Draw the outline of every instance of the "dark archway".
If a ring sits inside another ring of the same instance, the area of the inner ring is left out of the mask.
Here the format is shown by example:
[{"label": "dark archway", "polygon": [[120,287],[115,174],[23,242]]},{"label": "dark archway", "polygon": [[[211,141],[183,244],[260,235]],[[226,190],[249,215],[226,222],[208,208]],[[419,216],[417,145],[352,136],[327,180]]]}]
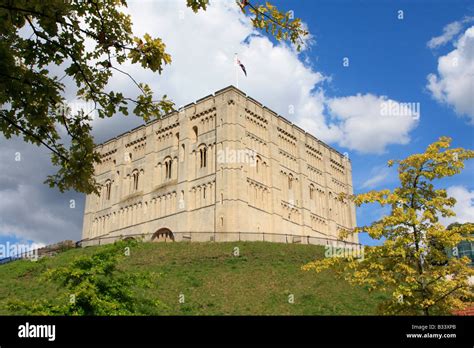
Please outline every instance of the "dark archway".
[{"label": "dark archway", "polygon": [[153,235],[151,239],[152,242],[173,242],[175,241],[173,233],[167,228],[162,228],[153,234]]}]

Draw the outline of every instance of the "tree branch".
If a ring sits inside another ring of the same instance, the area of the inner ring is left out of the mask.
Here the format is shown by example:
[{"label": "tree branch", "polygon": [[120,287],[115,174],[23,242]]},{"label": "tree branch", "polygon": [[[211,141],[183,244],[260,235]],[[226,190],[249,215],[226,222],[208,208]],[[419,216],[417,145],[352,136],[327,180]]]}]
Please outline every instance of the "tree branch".
[{"label": "tree branch", "polygon": [[56,149],[52,147],[47,143],[43,141],[40,137],[33,133],[16,124],[15,122],[2,113],[1,117],[14,127],[21,131],[24,134],[32,137],[49,149],[51,151],[61,158],[67,162],[70,160],[63,155]]}]

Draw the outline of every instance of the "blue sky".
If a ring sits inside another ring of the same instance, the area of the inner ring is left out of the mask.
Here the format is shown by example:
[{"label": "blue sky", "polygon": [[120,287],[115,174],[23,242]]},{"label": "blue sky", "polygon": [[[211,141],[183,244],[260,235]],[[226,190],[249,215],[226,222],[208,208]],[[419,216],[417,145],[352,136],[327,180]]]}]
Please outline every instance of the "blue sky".
[{"label": "blue sky", "polygon": [[[187,104],[234,82],[233,54],[237,51],[248,72],[248,77],[240,79],[240,89],[342,152],[348,152],[352,162],[354,189],[357,194],[371,189],[394,188],[398,182],[395,171],[386,169],[386,160],[403,158],[410,154],[424,151],[427,145],[444,135],[453,137],[453,145],[473,149],[474,121],[474,20],[474,3],[467,1],[352,1],[330,0],[273,1],[282,10],[291,10],[306,23],[314,42],[300,54],[266,36],[258,36],[232,1],[214,1],[206,13],[195,14],[185,8],[185,0],[139,1],[130,0],[129,9],[137,36],[148,32],[163,39],[173,59],[172,65],[165,68],[163,75],[158,76],[135,66],[123,67],[137,79],[149,83],[157,95],[166,93],[179,105]],[[21,140],[6,140],[0,137],[0,241],[30,241],[50,243],[66,239],[80,240],[81,234],[84,196],[75,192],[59,193],[43,184],[46,175],[53,173],[46,150],[23,144]],[[461,221],[474,221],[474,163],[469,163],[462,174],[439,183],[460,201],[456,209]],[[378,124],[377,107],[387,99],[402,103],[419,103],[422,112],[419,120],[395,119]],[[133,116],[125,118],[119,115],[111,120],[94,120],[94,135],[98,143],[139,125],[141,121]],[[369,224],[384,212],[377,207],[368,206],[357,209],[358,225]],[[440,73],[438,64],[443,58],[459,55],[459,66]],[[129,81],[114,75],[112,86],[130,93]],[[12,163],[11,158],[15,152],[21,152],[25,161]],[[377,243],[362,234],[359,240],[365,244]],[[428,47],[428,42],[437,36],[442,42]],[[428,77],[431,73],[435,78],[435,84],[428,88]],[[445,28],[451,24],[455,34],[446,35]],[[295,114],[288,114],[288,105],[295,105]],[[349,67],[342,66],[344,57],[349,58]],[[69,201],[75,199],[75,207],[71,209]],[[73,100],[75,95],[66,95],[67,100]],[[404,19],[398,18],[401,9]]]},{"label": "blue sky", "polygon": [[[467,124],[467,119],[458,117],[450,105],[441,104],[433,98],[426,88],[427,75],[437,70],[437,57],[446,54],[454,48],[451,43],[433,50],[427,47],[427,43],[432,37],[440,35],[444,26],[470,15],[474,15],[474,4],[463,1],[302,1],[292,3],[291,9],[307,23],[310,32],[316,36],[316,43],[306,55],[319,70],[330,74],[332,79],[327,92],[333,96],[348,95],[356,93],[372,93],[389,96],[394,99],[406,102],[419,102],[421,106],[421,115],[419,124],[411,133],[411,142],[406,145],[389,145],[382,155],[365,155],[350,150],[355,193],[364,192],[363,183],[369,179],[371,168],[384,166],[388,159],[403,158],[409,154],[423,151],[429,143],[444,135],[453,137],[453,145],[473,149],[474,127]],[[474,189],[474,164],[469,162],[464,172],[458,176],[441,181],[440,186],[463,185],[469,190]],[[372,206],[357,209],[357,219],[359,224],[368,224],[383,211]],[[393,170],[391,174],[374,189],[393,188],[399,182]],[[374,244],[369,236],[360,235],[361,243]],[[287,1],[276,1],[277,6],[289,8]],[[349,67],[344,67],[342,63],[343,57],[348,57],[350,61]],[[403,11],[403,21],[398,18],[399,10]],[[342,152],[347,151],[344,147],[333,145]],[[474,89],[471,96],[474,103]]]}]

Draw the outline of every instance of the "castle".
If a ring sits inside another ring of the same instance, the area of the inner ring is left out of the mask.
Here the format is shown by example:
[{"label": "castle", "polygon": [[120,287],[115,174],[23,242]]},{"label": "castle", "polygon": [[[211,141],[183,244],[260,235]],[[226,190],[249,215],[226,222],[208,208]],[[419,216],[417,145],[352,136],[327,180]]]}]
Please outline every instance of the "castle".
[{"label": "castle", "polygon": [[[356,226],[355,209],[353,202],[339,199],[339,192],[353,194],[351,167],[349,159],[233,86],[229,86],[182,108],[158,120],[152,121],[97,146],[96,150],[101,154],[101,163],[95,167],[95,178],[101,185],[100,195],[92,194],[86,196],[82,241],[83,246],[112,242],[119,239],[136,238],[152,241],[237,241],[241,240],[295,243],[327,244],[337,240],[339,229],[351,230]],[[347,242],[357,243],[359,238],[355,234],[348,237]]]}]

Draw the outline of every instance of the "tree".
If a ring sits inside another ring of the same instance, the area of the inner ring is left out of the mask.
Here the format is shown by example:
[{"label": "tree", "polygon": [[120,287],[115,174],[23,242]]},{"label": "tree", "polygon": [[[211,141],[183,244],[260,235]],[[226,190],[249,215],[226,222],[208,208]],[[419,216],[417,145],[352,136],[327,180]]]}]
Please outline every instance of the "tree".
[{"label": "tree", "polygon": [[[467,256],[471,261],[471,265],[474,265],[474,253],[473,242],[468,240],[463,240],[456,247],[452,249],[447,251],[449,257],[460,257]],[[463,224],[458,222],[454,222],[447,227],[448,232],[449,231],[456,227],[461,227],[464,225],[470,225],[471,230],[474,230],[474,223],[467,222]]]},{"label": "tree", "polygon": [[[43,275],[45,281],[56,283],[60,288],[66,291],[59,305],[45,300],[26,302],[15,299],[10,301],[9,308],[16,311],[23,310],[29,315],[131,315],[136,314],[140,305],[140,300],[134,296],[132,289],[136,285],[151,286],[154,278],[154,274],[129,274],[119,269],[119,263],[125,256],[126,249],[137,245],[137,241],[121,241],[114,244],[106,246],[91,256],[81,256],[75,259],[68,265],[54,269],[47,270]],[[159,301],[150,301],[155,305],[160,305]]]},{"label": "tree", "polygon": [[[118,112],[128,115],[131,105],[134,113],[145,121],[162,116],[174,110],[174,103],[165,95],[156,101],[149,86],[138,82],[126,72],[119,68],[127,60],[159,74],[171,60],[163,40],[145,34],[143,38],[133,36],[131,18],[120,10],[127,5],[126,0],[16,0],[0,0],[0,122],[0,130],[7,139],[14,135],[23,137],[26,142],[46,146],[52,153],[51,162],[60,168],[55,175],[48,176],[46,183],[63,191],[70,189],[86,193],[99,192],[99,185],[93,178],[94,164],[100,163],[100,156],[94,149],[94,143],[91,133],[91,115],[83,109],[73,113],[66,107],[64,78],[71,79],[77,87],[75,94],[81,100],[92,103],[100,118],[112,117]],[[307,32],[303,29],[299,19],[292,19],[291,13],[282,13],[270,4],[254,6],[248,1],[237,1],[244,13],[250,12],[254,26],[274,35],[277,40],[288,40],[300,47]],[[114,72],[127,75],[141,92],[135,98],[109,89],[107,85]],[[206,10],[209,0],[187,0],[187,6],[195,12]],[[50,72],[55,65],[64,69],[64,76],[56,76]]]},{"label": "tree", "polygon": [[[442,137],[428,147],[424,153],[412,155],[403,160],[389,161],[388,166],[398,165],[399,186],[393,190],[372,191],[351,197],[341,195],[341,199],[353,199],[357,206],[368,203],[376,203],[390,208],[390,214],[374,222],[370,225],[356,228],[353,233],[366,231],[372,238],[384,241],[382,246],[366,247],[361,258],[350,255],[346,258],[328,258],[303,265],[303,270],[319,272],[332,266],[342,276],[354,285],[364,285],[370,290],[390,291],[392,295],[380,308],[384,314],[409,314],[413,315],[450,314],[453,310],[465,307],[467,301],[474,301],[474,295],[468,281],[469,277],[474,275],[474,270],[468,266],[470,261],[467,257],[457,258],[449,258],[445,250],[455,248],[461,240],[473,240],[474,224],[457,225],[448,229],[439,222],[440,217],[456,216],[452,209],[456,202],[454,198],[448,196],[445,189],[435,189],[433,181],[458,174],[464,167],[464,162],[474,157],[474,151],[461,148],[450,148],[451,138]],[[341,237],[346,237],[348,233],[341,233]]]}]

